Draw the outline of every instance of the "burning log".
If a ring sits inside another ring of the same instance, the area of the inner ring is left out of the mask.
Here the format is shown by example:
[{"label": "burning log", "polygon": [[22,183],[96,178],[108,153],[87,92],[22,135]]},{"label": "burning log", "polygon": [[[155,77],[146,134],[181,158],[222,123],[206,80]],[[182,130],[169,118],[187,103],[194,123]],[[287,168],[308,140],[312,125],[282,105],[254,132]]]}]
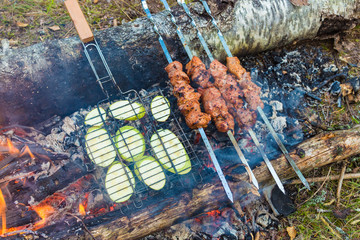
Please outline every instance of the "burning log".
[{"label": "burning log", "polygon": [[[174,224],[204,212],[208,212],[215,209],[227,202],[227,198],[220,182],[216,177],[212,181],[180,194],[169,192],[167,197],[157,198],[141,209],[133,209],[120,215],[118,210],[93,219],[84,219],[78,228],[73,221],[71,230],[67,224],[61,222],[38,230],[38,233],[50,237],[73,239],[78,239],[80,233],[78,231],[82,224],[85,224],[91,235],[97,239],[136,239],[168,227]],[[298,147],[289,153],[294,159],[301,171],[305,172],[318,167],[345,159],[360,153],[360,124],[353,129],[321,134],[305,141],[297,146]],[[234,199],[243,203],[246,195],[250,195],[249,187],[246,183],[248,176],[245,174],[239,174],[237,170],[240,166],[230,166],[225,171],[228,177],[229,184],[234,194]],[[272,162],[281,179],[290,179],[296,175],[287,161],[284,157],[280,157]],[[265,163],[253,170],[259,182],[263,186],[268,185],[272,183],[272,178],[265,165]],[[82,232],[81,234],[85,235],[88,233]]]},{"label": "burning log", "polygon": [[[93,76],[91,69],[84,55],[78,37],[68,39],[56,40],[22,49],[10,50],[4,43],[0,58],[0,70],[1,74],[0,83],[0,124],[17,123],[28,125],[48,119],[54,115],[68,115],[82,107],[95,104],[104,97]],[[208,1],[217,19],[232,52],[237,55],[261,51],[290,43],[295,40],[312,38],[319,34],[331,34],[351,25],[354,19],[358,18],[357,13],[359,6],[359,0],[311,1],[308,6],[297,7],[292,5],[289,0],[269,0],[263,1],[243,0],[214,3],[220,1]],[[139,86],[146,88],[153,84],[153,79],[166,79],[166,71],[159,71],[166,63],[150,23],[147,19],[141,18],[131,23],[95,33],[115,78],[124,90],[133,88],[139,90]],[[162,13],[154,16],[162,35],[166,36],[166,40],[175,60],[185,62],[185,55],[182,47],[177,39],[175,30],[168,20],[166,14]],[[215,57],[220,60],[224,58],[224,52],[213,28],[207,18],[203,8],[197,3],[191,6],[195,11],[196,19],[203,27],[202,31],[207,33],[204,37],[210,41]],[[198,43],[195,38],[196,34],[193,29],[188,28],[189,20],[184,17],[185,13],[177,8],[175,16],[185,20],[179,23],[179,27],[183,29],[186,37],[191,38],[189,44],[196,55],[200,56]]]}]

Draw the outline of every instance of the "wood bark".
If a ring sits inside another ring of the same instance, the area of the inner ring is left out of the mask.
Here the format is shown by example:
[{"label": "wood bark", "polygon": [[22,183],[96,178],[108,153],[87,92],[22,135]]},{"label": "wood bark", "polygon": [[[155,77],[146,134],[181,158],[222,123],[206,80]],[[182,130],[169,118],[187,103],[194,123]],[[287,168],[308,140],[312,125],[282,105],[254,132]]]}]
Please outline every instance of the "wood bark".
[{"label": "wood bark", "polygon": [[[94,76],[86,59],[80,42],[77,37],[73,38],[54,40],[20,49],[8,49],[4,41],[0,57],[0,125],[14,123],[29,125],[45,120],[55,115],[65,116],[83,107],[94,104],[105,97],[95,81]],[[287,0],[251,0],[217,1],[208,1],[215,17],[234,55],[242,55],[261,51],[284,45],[296,40],[314,38],[318,33],[325,34],[333,33],[351,25],[352,22],[358,18],[359,0],[318,0],[309,1],[309,6],[296,7]],[[154,84],[166,85],[167,76],[163,68],[168,64],[158,42],[158,36],[154,33],[152,24],[145,18],[140,18],[132,22],[99,32],[95,32],[95,36],[101,47],[115,78],[122,90],[146,88]],[[153,16],[156,22],[173,58],[185,64],[188,60],[186,54],[166,13],[162,12]],[[199,26],[215,57],[221,60],[225,55],[215,30],[211,25],[210,20],[200,3],[194,3],[190,7]],[[196,31],[191,27],[189,20],[183,10],[176,6],[174,14],[195,55],[205,56],[196,37]]]},{"label": "wood bark", "polygon": [[[203,185],[190,191],[174,197],[165,198],[144,208],[131,212],[127,213],[123,216],[119,216],[115,214],[91,220],[84,221],[92,235],[97,239],[119,239],[123,240],[140,238],[180,222],[188,218],[197,216],[198,214],[210,211],[216,209],[229,203],[220,181],[215,177],[212,182]],[[355,155],[360,154],[360,124],[352,129],[320,134],[299,144],[297,148],[290,152],[300,170],[304,173],[316,168],[332,163],[341,161]],[[247,183],[248,177],[245,173],[241,174],[237,173],[237,167],[233,166],[224,170],[234,196],[235,201],[245,204],[244,196],[248,194],[249,188]],[[295,177],[295,173],[285,158],[282,156],[272,162],[279,176],[283,181]],[[59,238],[78,239],[79,236],[72,231],[61,229],[50,226],[39,231],[50,237]],[[254,173],[262,187],[274,182],[264,163],[260,166],[254,169]],[[95,225],[98,223],[104,221],[102,225]]]}]

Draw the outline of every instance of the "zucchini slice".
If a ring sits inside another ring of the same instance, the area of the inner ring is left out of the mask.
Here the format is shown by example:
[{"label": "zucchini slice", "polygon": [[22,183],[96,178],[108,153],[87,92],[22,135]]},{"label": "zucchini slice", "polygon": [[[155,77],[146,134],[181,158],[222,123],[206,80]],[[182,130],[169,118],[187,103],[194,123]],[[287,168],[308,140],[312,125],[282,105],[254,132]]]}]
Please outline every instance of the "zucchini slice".
[{"label": "zucchini slice", "polygon": [[106,167],[110,165],[114,160],[116,156],[116,153],[108,134],[106,130],[103,128],[98,127],[94,126],[94,127],[89,128],[85,137],[86,145],[86,150],[88,154],[90,159],[96,164],[102,167]]},{"label": "zucchini slice", "polygon": [[120,100],[110,105],[109,110],[111,112],[110,116],[112,116],[117,119],[122,120],[126,120],[130,121],[140,119],[145,116],[145,109],[142,104],[141,104],[137,102],[130,103],[130,101],[128,100]]},{"label": "zucchini slice", "polygon": [[125,165],[119,162],[117,162],[110,166],[106,175],[105,182],[105,187],[111,199],[112,200],[119,203],[127,200],[131,197],[133,193],[133,189],[130,184],[135,188],[135,180],[133,175],[129,168]]},{"label": "zucchini slice", "polygon": [[[154,151],[157,158],[160,162],[164,168],[173,173],[184,174],[188,173],[191,169],[191,162],[189,157],[183,145],[174,133],[167,129],[160,129],[156,131],[158,132],[153,134],[151,138],[150,143]],[[164,145],[164,147],[161,143],[161,140]],[[160,142],[159,135],[161,139]]]},{"label": "zucchini slice", "polygon": [[166,182],[166,178],[164,173],[163,170],[160,165],[153,157],[149,156],[145,156],[139,160],[135,163],[134,168],[135,173],[139,179],[145,183],[146,185],[155,190],[159,190],[163,188]]},{"label": "zucchini slice", "polygon": [[151,110],[152,114],[156,120],[160,122],[164,122],[169,118],[170,114],[170,104],[167,98],[166,98],[162,96],[157,96],[152,100],[151,105]]},{"label": "zucchini slice", "polygon": [[143,136],[139,130],[131,126],[124,126],[119,129],[116,134],[116,144],[118,148],[121,157],[125,160],[130,162],[135,161],[143,157],[145,150],[145,140]]},{"label": "zucchini slice", "polygon": [[86,125],[97,126],[102,126],[103,124],[101,116],[104,118],[102,119],[106,119],[106,113],[104,109],[100,107],[99,108],[95,108],[88,113],[85,118],[85,123]]}]

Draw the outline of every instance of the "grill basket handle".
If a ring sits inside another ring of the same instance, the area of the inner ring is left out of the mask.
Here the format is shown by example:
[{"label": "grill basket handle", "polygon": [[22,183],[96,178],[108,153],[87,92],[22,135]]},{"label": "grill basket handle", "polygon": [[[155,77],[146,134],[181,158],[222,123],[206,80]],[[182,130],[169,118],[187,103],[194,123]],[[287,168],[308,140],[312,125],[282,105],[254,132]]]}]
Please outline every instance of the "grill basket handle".
[{"label": "grill basket handle", "polygon": [[83,13],[77,0],[65,0],[64,2],[68,12],[74,24],[80,39],[83,43],[87,43],[94,40],[94,36],[86,19]]}]

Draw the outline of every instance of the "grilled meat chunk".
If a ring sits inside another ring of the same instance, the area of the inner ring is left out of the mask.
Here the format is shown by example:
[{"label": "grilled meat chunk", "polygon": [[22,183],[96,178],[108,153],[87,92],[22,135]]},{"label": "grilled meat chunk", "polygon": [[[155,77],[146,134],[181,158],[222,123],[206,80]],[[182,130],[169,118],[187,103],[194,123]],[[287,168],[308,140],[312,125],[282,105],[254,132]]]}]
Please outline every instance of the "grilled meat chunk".
[{"label": "grilled meat chunk", "polygon": [[182,71],[183,65],[179,62],[176,61],[169,64],[165,69],[168,73],[169,78],[171,83],[173,87],[173,94],[177,99],[177,103],[181,113],[185,116],[186,124],[192,129],[202,128],[206,128],[211,119],[210,115],[202,112],[201,111],[199,100],[201,95],[194,90],[189,84],[190,81],[188,76]]},{"label": "grilled meat chunk", "polygon": [[198,57],[194,56],[191,60],[186,66],[187,73],[188,75],[194,83],[203,88],[211,87],[212,83],[208,80],[210,79],[210,74],[205,65]]},{"label": "grilled meat chunk", "polygon": [[244,93],[245,98],[248,104],[250,109],[255,110],[259,106],[264,109],[264,105],[260,98],[260,96],[261,88],[251,81],[251,78],[250,73],[245,70],[240,64],[240,60],[236,57],[227,57],[227,66],[229,70],[229,72],[233,73],[236,77],[238,79],[236,79]]},{"label": "grilled meat chunk", "polygon": [[209,113],[215,123],[216,128],[221,132],[226,132],[229,130],[234,131],[234,120],[231,114],[229,113],[228,108],[225,101],[222,97],[221,94],[217,88],[213,87],[210,87],[200,91],[202,95],[202,102],[206,113]]}]

